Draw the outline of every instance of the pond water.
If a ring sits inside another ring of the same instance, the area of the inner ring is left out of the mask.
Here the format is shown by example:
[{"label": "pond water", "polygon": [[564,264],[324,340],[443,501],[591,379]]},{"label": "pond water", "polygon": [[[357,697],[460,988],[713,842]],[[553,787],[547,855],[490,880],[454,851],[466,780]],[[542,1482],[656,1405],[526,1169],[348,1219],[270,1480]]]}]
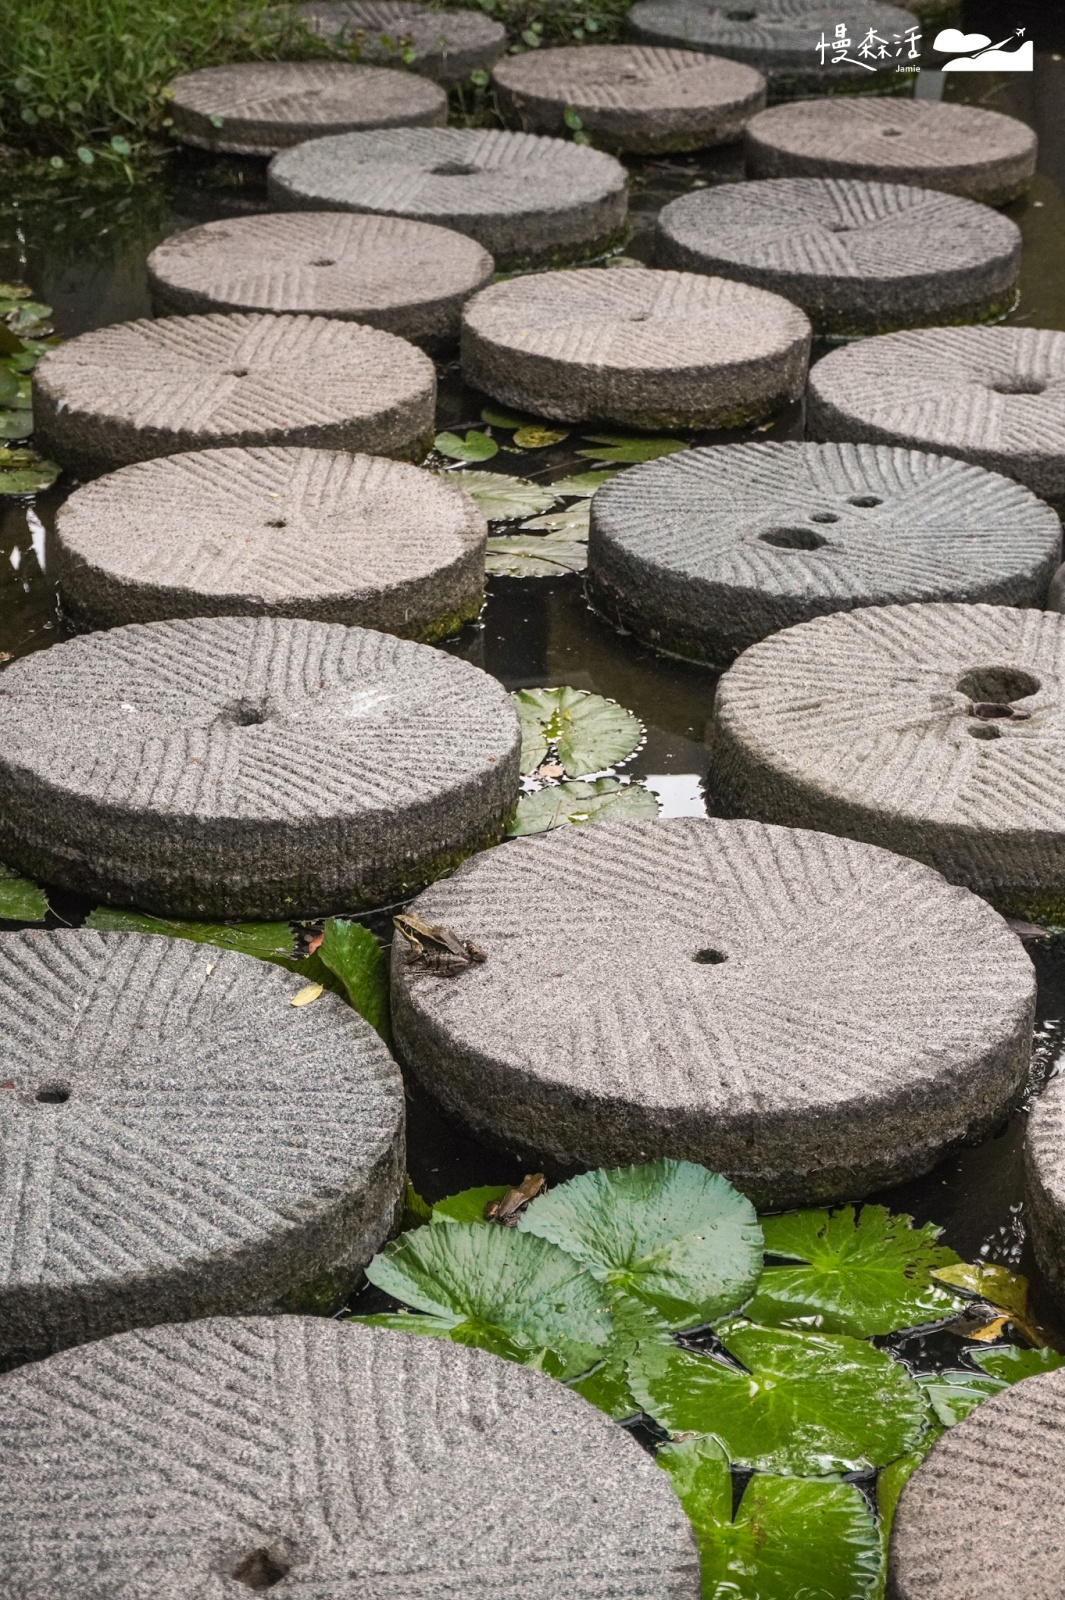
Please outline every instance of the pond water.
[{"label": "pond water", "polygon": [[[509,688],[563,683],[615,698],[645,721],[647,740],[623,770],[657,790],[665,815],[702,813],[707,754],[704,738],[716,681],[709,671],[654,655],[588,609],[579,576],[550,580],[492,579],[482,621],[448,646],[496,676]],[[0,205],[0,279],[24,280],[55,312],[56,331],[64,337],[150,312],[144,262],[161,239],[199,222],[268,209],[261,165],[176,154],[158,184],[126,193],[56,190],[46,198],[16,195]],[[945,82],[945,96],[1008,112],[1032,124],[1040,138],[1039,173],[1031,195],[1007,208],[1025,235],[1021,295],[1010,322],[1065,330],[1065,19],[1033,4],[1007,8],[996,2],[966,6],[963,26],[988,32],[1028,22],[1037,49],[1035,74],[973,74]],[[967,1260],[998,1262],[1031,1277],[1035,1315],[1065,1339],[1065,1323],[1049,1301],[1025,1240],[1020,1161],[1025,1113],[1019,1112],[987,1142],[952,1158],[922,1180],[874,1198],[945,1227],[945,1241]],[[47,646],[68,632],[50,574],[50,532],[55,510],[71,486],[65,480],[35,499],[0,498],[0,662]],[[410,1102],[409,1165],[416,1187],[431,1200],[472,1184],[513,1182],[535,1165],[536,1152],[491,1152],[464,1134],[422,1098]],[[654,218],[663,204],[694,187],[741,177],[740,153],[736,147],[707,155],[631,162],[633,233],[625,254],[651,261]],[[1033,1073],[1041,1079],[1065,1061],[1065,957],[1046,947],[1035,955],[1040,978],[1038,1038]],[[576,453],[588,445],[574,429],[564,443],[542,451],[500,451],[487,467],[545,482],[596,465]],[[479,426],[483,398],[465,388],[453,363],[440,368],[439,429]],[[697,443],[802,437],[802,409],[796,405],[767,429],[698,436]],[[56,893],[54,924],[80,922],[90,905]],[[925,72],[918,88],[923,98],[944,94],[942,75]],[[366,919],[386,940],[391,934],[390,915]]]}]

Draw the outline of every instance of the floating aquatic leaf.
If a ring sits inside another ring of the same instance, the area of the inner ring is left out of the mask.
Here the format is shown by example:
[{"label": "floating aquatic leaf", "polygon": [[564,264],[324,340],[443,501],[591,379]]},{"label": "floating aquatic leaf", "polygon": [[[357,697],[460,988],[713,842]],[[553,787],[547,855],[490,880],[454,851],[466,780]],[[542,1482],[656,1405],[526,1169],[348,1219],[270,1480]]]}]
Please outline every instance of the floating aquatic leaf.
[{"label": "floating aquatic leaf", "polygon": [[28,286],[4,281],[0,281],[0,300],[25,300],[31,298],[33,292]]},{"label": "floating aquatic leaf", "polygon": [[909,1216],[890,1214],[885,1207],[865,1205],[857,1215],[852,1205],[834,1211],[802,1210],[764,1219],[765,1253],[794,1260],[804,1265],[766,1267],[745,1312],[754,1322],[776,1326],[807,1326],[860,1337],[889,1333],[954,1316],[962,1302],[932,1277],[933,1271],[958,1262],[956,1253],[937,1244],[940,1231],[931,1224],[915,1229]]},{"label": "floating aquatic leaf", "polygon": [[523,425],[515,431],[513,437],[515,444],[524,449],[534,449],[543,448],[564,441],[568,436],[567,431],[554,430],[537,425]]},{"label": "floating aquatic leaf", "polygon": [[565,686],[521,690],[512,695],[522,728],[521,772],[532,773],[551,749],[566,771],[571,777],[580,777],[624,761],[637,748],[644,731],[641,721],[614,701],[589,692]]},{"label": "floating aquatic leaf", "polygon": [[733,1486],[727,1458],[712,1440],[696,1438],[661,1447],[655,1460],[670,1474],[675,1492],[692,1523],[700,1553],[703,1600],[864,1600],[873,1593],[879,1580],[882,1560],[879,1535],[862,1494],[853,1484],[756,1474],[749,1482],[733,1517]]},{"label": "floating aquatic leaf", "polygon": [[554,509],[542,515],[523,522],[521,526],[526,530],[545,530],[577,542],[587,543],[590,530],[590,498],[584,498],[574,505]]},{"label": "floating aquatic leaf", "polygon": [[970,1357],[985,1373],[1009,1384],[1065,1366],[1065,1356],[1049,1348],[1025,1349],[1013,1345],[969,1352]]},{"label": "floating aquatic leaf", "polygon": [[19,397],[19,384],[17,374],[8,367],[0,366],[0,406],[12,406]]},{"label": "floating aquatic leaf", "polygon": [[533,1202],[518,1226],[551,1241],[581,1262],[612,1291],[618,1290],[647,1303],[672,1329],[692,1328],[737,1307],[748,1295],[762,1267],[762,1234],[753,1205],[723,1177],[694,1163],[662,1159],[640,1165],[588,1172],[560,1185]]},{"label": "floating aquatic leaf", "polygon": [[407,1174],[404,1185],[402,1226],[407,1229],[431,1222],[433,1215],[433,1209],[414,1188],[411,1178]]},{"label": "floating aquatic leaf", "polygon": [[994,1343],[1003,1337],[1007,1324],[1014,1320],[1008,1315],[1003,1314],[995,1317],[989,1322],[980,1327],[968,1331],[965,1336],[974,1340],[989,1344]]},{"label": "floating aquatic leaf", "polygon": [[1007,1381],[988,1375],[960,1369],[940,1372],[934,1375],[921,1375],[915,1380],[925,1395],[938,1421],[945,1427],[950,1427],[962,1420],[982,1401],[1008,1387]]},{"label": "floating aquatic leaf", "polygon": [[488,539],[485,568],[488,575],[524,578],[558,577],[585,570],[587,563],[587,544],[560,538],[515,535]]},{"label": "floating aquatic leaf", "polygon": [[94,908],[86,920],[86,926],[101,931],[136,932],[176,937],[209,944],[266,960],[282,957],[293,958],[294,942],[291,925],[286,922],[240,923],[202,923],[152,916],[144,913],[105,906]]},{"label": "floating aquatic leaf", "polygon": [[32,430],[32,415],[29,411],[4,409],[0,411],[0,439],[13,440],[28,438]]},{"label": "floating aquatic leaf", "polygon": [[616,778],[603,778],[593,782],[577,781],[566,782],[521,795],[507,836],[512,838],[536,834],[566,825],[581,825],[606,820],[636,820],[657,817],[659,810],[658,800],[650,791],[636,783],[624,784]]},{"label": "floating aquatic leaf", "polygon": [[381,944],[369,929],[356,921],[332,918],[325,923],[322,940],[316,957],[341,980],[346,997],[351,1005],[387,1042],[390,1036],[388,962]]},{"label": "floating aquatic leaf", "polygon": [[0,320],[0,357],[8,357],[21,354],[25,348],[22,340],[16,336],[3,320]]},{"label": "floating aquatic leaf", "polygon": [[640,1407],[629,1387],[628,1376],[629,1363],[636,1357],[643,1345],[650,1343],[672,1348],[672,1339],[667,1325],[647,1303],[614,1290],[608,1290],[613,1329],[601,1362],[588,1373],[571,1382],[570,1386],[590,1402],[616,1420],[625,1420],[639,1413]]},{"label": "floating aquatic leaf", "polygon": [[[363,1325],[442,1339],[451,1339],[454,1325],[450,1319],[409,1312],[392,1312],[352,1316],[342,1319]],[[508,1355],[507,1359],[515,1359]]]},{"label": "floating aquatic leaf", "polygon": [[444,480],[460,487],[472,496],[484,516],[490,521],[515,520],[544,511],[555,502],[557,491],[539,486],[520,478],[492,472],[464,471],[458,474],[442,473]]},{"label": "floating aquatic leaf", "polygon": [[508,1185],[487,1185],[473,1188],[448,1196],[433,1205],[431,1220],[435,1223],[447,1223],[451,1222],[472,1223],[488,1222],[484,1209],[490,1202],[500,1200],[507,1192]]},{"label": "floating aquatic leaf", "polygon": [[464,438],[449,432],[444,432],[437,435],[434,442],[436,450],[447,457],[461,461],[482,461],[490,459],[498,453],[498,445],[488,435],[471,429]]},{"label": "floating aquatic leaf", "polygon": [[37,884],[0,863],[0,920],[40,923],[44,921],[49,908],[45,893]]},{"label": "floating aquatic leaf", "polygon": [[0,494],[17,495],[37,493],[51,486],[59,476],[61,469],[59,465],[38,455],[30,450],[13,450],[0,448]]},{"label": "floating aquatic leaf", "polygon": [[557,1377],[574,1377],[598,1361],[611,1335],[610,1310],[599,1286],[574,1260],[548,1242],[515,1230],[454,1222],[448,1225],[423,1227],[399,1237],[371,1262],[365,1273],[373,1284],[403,1303],[449,1323],[449,1338],[540,1367]]},{"label": "floating aquatic leaf", "polygon": [[[1041,1347],[1047,1342],[1038,1328],[1029,1318],[1027,1306],[1028,1286],[1027,1279],[997,1264],[973,1263],[960,1263],[934,1270],[933,1276],[940,1281],[999,1308],[1031,1344]],[[985,1337],[999,1338],[1000,1328],[989,1325]],[[969,1332],[966,1337],[976,1337],[975,1333]]]},{"label": "floating aquatic leaf", "polygon": [[292,998],[290,1002],[291,1006],[299,1008],[312,1003],[318,999],[324,991],[324,986],[320,983],[312,983],[301,988]]},{"label": "floating aquatic leaf", "polygon": [[613,435],[586,435],[585,437],[594,448],[583,449],[577,452],[583,458],[623,464],[636,464],[646,462],[690,448],[686,442],[670,438],[656,438]]},{"label": "floating aquatic leaf", "polygon": [[481,420],[486,424],[508,430],[513,430],[532,424],[533,419],[526,417],[522,417],[493,406],[485,406],[481,412]]},{"label": "floating aquatic leaf", "polygon": [[863,1341],[848,1337],[763,1328],[736,1318],[722,1323],[715,1329],[726,1351],[747,1370],[678,1346],[669,1351],[646,1345],[629,1365],[630,1386],[643,1409],[673,1433],[713,1434],[736,1464],[757,1469],[815,1476],[885,1465],[913,1446],[924,1430],[926,1413],[921,1393],[900,1363]]},{"label": "floating aquatic leaf", "polygon": [[561,496],[590,496],[605,482],[618,475],[614,469],[602,469],[568,476],[552,483],[551,487],[555,494]]}]

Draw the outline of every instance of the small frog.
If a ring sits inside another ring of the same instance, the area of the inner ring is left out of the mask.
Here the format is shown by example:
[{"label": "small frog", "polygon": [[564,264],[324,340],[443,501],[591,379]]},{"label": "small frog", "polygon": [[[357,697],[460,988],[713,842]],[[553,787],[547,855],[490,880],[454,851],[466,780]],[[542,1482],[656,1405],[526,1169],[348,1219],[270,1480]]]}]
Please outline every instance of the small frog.
[{"label": "small frog", "polygon": [[395,928],[407,941],[411,948],[410,961],[425,967],[439,976],[453,977],[473,964],[483,963],[487,958],[485,952],[472,942],[460,940],[451,930],[443,926],[429,925],[412,913],[398,915],[393,919]]},{"label": "small frog", "polygon": [[502,1197],[488,1202],[483,1213],[487,1221],[511,1228],[517,1228],[520,1217],[532,1200],[546,1189],[545,1175],[539,1173],[526,1176],[520,1185],[509,1188]]}]

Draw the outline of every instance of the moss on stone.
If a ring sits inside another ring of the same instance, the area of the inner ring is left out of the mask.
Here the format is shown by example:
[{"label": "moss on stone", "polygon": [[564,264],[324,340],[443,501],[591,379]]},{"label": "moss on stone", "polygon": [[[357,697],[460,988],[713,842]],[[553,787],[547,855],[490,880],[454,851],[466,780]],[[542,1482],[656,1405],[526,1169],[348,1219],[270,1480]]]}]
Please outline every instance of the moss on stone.
[{"label": "moss on stone", "polygon": [[831,318],[823,318],[814,310],[807,312],[815,328],[815,336],[843,341],[880,335],[913,328],[955,326],[995,323],[1002,320],[1016,308],[1019,300],[1019,290],[1015,284],[1007,295],[990,301],[973,302],[948,315],[941,311],[931,313],[927,316],[904,316],[899,319],[860,326],[834,323]]},{"label": "moss on stone", "polygon": [[429,644],[455,636],[468,624],[477,621],[484,603],[484,591],[479,596],[460,609],[414,627],[410,632],[402,635],[418,642]]}]

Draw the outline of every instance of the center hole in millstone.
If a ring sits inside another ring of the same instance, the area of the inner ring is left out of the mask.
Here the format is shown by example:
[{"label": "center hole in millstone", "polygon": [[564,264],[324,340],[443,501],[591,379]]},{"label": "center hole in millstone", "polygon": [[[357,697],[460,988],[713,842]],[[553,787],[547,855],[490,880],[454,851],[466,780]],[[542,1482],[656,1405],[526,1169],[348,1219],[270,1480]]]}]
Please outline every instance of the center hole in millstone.
[{"label": "center hole in millstone", "polygon": [[836,513],[826,511],[811,514],[810,520],[816,523],[823,524],[832,524],[838,522],[840,519]]},{"label": "center hole in millstone", "polygon": [[70,1099],[70,1090],[67,1085],[60,1083],[46,1083],[38,1089],[35,1098],[38,1103],[49,1105],[63,1105]]},{"label": "center hole in millstone", "polygon": [[451,176],[468,176],[477,175],[480,169],[473,165],[456,161],[444,161],[428,169],[432,175]]},{"label": "center hole in millstone", "polygon": [[312,261],[310,264],[315,267],[329,267],[336,264],[335,258],[320,258]]},{"label": "center hole in millstone", "polygon": [[848,503],[859,508],[872,508],[878,506],[883,503],[881,498],[874,495],[859,495],[850,497],[849,496]]},{"label": "center hole in millstone", "polygon": [[264,525],[269,528],[280,529],[284,528],[288,525],[286,519],[282,518],[278,518],[267,521]]},{"label": "center hole in millstone", "polygon": [[989,387],[992,392],[1007,395],[1038,395],[1044,393],[1047,386],[1045,382],[1037,379],[1011,376],[998,378],[990,383]]},{"label": "center hole in millstone", "polygon": [[263,724],[268,720],[264,705],[247,700],[237,700],[223,708],[217,720],[233,725],[246,727]]},{"label": "center hole in millstone", "polygon": [[840,223],[831,223],[826,225],[828,231],[839,233],[854,231],[852,225]]},{"label": "center hole in millstone", "polygon": [[898,137],[902,135],[902,130],[893,128],[888,128],[881,130],[884,137]]},{"label": "center hole in millstone", "polygon": [[289,1568],[279,1562],[264,1548],[260,1548],[247,1555],[231,1572],[234,1580],[252,1590],[261,1591],[273,1587],[287,1575]]},{"label": "center hole in millstone", "polygon": [[1002,717],[1010,716],[1010,703],[1036,694],[1041,687],[1040,681],[1028,672],[1014,667],[993,665],[972,669],[958,680],[956,686],[958,692],[966,696],[971,702],[1002,705]]},{"label": "center hole in millstone", "polygon": [[810,528],[797,526],[773,528],[758,535],[761,541],[781,549],[811,551],[824,546],[828,543],[827,539]]},{"label": "center hole in millstone", "polygon": [[725,953],[714,947],[708,947],[696,951],[692,958],[696,964],[715,965],[724,963],[728,958]]},{"label": "center hole in millstone", "polygon": [[239,378],[242,378],[248,375],[249,369],[245,367],[230,369],[229,375]]},{"label": "center hole in millstone", "polygon": [[722,15],[726,20],[747,21],[754,20],[757,15],[756,10],[744,8],[735,8],[722,11]]}]

